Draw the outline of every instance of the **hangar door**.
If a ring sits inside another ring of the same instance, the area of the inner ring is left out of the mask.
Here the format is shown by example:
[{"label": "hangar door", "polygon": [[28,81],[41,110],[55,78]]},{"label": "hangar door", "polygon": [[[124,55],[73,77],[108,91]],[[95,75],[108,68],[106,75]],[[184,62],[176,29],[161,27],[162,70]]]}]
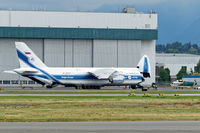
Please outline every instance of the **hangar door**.
[{"label": "hangar door", "polygon": [[63,39],[45,39],[44,42],[44,60],[47,65],[53,67],[91,67],[92,65],[92,40],[81,40]]},{"label": "hangar door", "polygon": [[0,80],[11,80],[16,79],[20,76],[13,74],[2,73],[4,72],[2,71],[9,70],[13,70],[11,69],[19,68],[19,62],[17,56],[15,45],[15,40],[13,39],[0,39]]},{"label": "hangar door", "polygon": [[64,67],[64,39],[44,39],[44,61],[47,66],[54,67]]},{"label": "hangar door", "polygon": [[94,67],[117,67],[117,40],[94,40],[93,47],[93,59]]},{"label": "hangar door", "polygon": [[118,43],[118,67],[136,67],[136,66],[140,59],[141,49],[141,41],[125,40],[119,40]]},{"label": "hangar door", "polygon": [[73,66],[76,67],[91,67],[92,65],[92,40],[74,40],[73,43]]}]

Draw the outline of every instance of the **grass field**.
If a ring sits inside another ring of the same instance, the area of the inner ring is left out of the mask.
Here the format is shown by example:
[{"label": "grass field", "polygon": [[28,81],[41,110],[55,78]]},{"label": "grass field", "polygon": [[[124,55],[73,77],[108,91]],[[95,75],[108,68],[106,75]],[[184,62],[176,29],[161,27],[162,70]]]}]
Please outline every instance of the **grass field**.
[{"label": "grass field", "polygon": [[161,120],[200,120],[200,97],[196,96],[179,96],[181,97],[165,96],[162,97],[156,96],[95,96],[34,96],[0,96],[0,121],[5,122],[10,122],[14,121],[19,122],[57,121],[61,122],[66,121],[134,121]]}]

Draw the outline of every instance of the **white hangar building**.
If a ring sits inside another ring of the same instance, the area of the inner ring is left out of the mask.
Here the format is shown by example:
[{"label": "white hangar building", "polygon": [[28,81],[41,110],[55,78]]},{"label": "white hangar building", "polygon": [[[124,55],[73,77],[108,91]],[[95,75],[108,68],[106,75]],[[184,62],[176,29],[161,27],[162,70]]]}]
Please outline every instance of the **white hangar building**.
[{"label": "white hangar building", "polygon": [[35,83],[25,78],[10,74],[3,73],[4,70],[10,70],[19,67],[17,56],[14,43],[16,41],[23,41],[34,51],[47,66],[58,67],[136,67],[137,64],[140,58],[145,54],[149,56],[151,65],[152,78],[147,80],[146,83],[155,82],[155,45],[157,38],[157,14],[153,13],[139,13],[135,12],[117,13],[103,13],[81,12],[62,12],[40,11],[7,11],[1,10],[0,15],[0,85],[7,84],[18,84],[21,79],[23,84],[32,84]]},{"label": "white hangar building", "polygon": [[158,67],[169,68],[170,71],[170,75],[172,79],[176,79],[176,74],[178,74],[178,72],[179,72],[181,68],[186,68],[187,72],[187,73],[191,73],[191,71],[195,72],[195,67],[196,67],[198,62],[200,61],[200,57],[199,55],[189,54],[182,54],[166,53],[157,53],[156,56],[156,64]]}]

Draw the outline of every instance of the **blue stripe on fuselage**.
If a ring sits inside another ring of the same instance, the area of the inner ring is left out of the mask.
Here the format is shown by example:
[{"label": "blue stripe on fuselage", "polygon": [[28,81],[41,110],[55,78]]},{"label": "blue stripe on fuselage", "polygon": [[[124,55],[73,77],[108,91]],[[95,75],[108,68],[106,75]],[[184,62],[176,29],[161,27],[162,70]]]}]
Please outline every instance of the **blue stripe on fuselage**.
[{"label": "blue stripe on fuselage", "polygon": [[[52,75],[58,80],[99,80],[99,79],[92,75]],[[136,75],[121,75],[124,76],[124,80],[141,80],[142,78],[142,76]],[[35,77],[39,77],[47,79],[49,78],[44,75],[27,75],[25,76]]]},{"label": "blue stripe on fuselage", "polygon": [[45,79],[50,79],[45,75],[40,75],[36,74],[38,75],[32,74],[25,74],[27,75],[22,75],[28,77],[33,77],[37,78],[37,77]]},{"label": "blue stripe on fuselage", "polygon": [[43,73],[45,75],[53,80],[54,82],[59,83],[61,83],[59,81],[49,74],[43,70],[39,68],[38,68],[29,62],[29,61],[28,57],[27,57],[17,49],[17,53],[19,58],[25,63],[31,67],[36,69]]},{"label": "blue stripe on fuselage", "polygon": [[92,75],[55,75],[53,76],[57,79],[64,80],[77,79],[75,80],[82,79],[99,79]]}]

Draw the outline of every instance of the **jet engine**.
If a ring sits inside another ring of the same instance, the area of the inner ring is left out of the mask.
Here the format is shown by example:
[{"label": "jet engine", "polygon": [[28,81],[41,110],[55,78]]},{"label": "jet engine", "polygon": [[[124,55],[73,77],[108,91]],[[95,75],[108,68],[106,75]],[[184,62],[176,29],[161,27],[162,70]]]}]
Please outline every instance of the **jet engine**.
[{"label": "jet engine", "polygon": [[114,75],[110,77],[109,80],[111,83],[123,83],[124,81],[124,76],[118,75]]}]

